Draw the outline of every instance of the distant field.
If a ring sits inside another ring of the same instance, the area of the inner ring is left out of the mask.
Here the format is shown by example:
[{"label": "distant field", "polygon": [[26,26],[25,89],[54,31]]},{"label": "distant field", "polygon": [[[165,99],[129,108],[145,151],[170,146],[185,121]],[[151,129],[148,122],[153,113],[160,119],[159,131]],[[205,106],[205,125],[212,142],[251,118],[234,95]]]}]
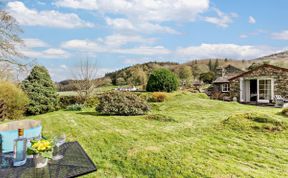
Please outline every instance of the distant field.
[{"label": "distant field", "polygon": [[266,127],[277,126],[282,120],[285,125],[288,118],[280,115],[280,109],[244,105],[207,99],[206,95],[177,92],[169,96],[169,100],[163,103],[152,103],[152,110],[150,114],[160,114],[170,117],[175,122],[163,122],[155,120],[148,120],[143,116],[124,117],[118,116],[99,116],[92,108],[81,112],[59,111],[27,118],[43,121],[44,135],[50,137],[57,133],[66,132],[69,141],[78,140],[97,165],[98,172],[85,176],[91,178],[98,177],[213,177],[217,178],[230,177],[288,177],[288,129],[272,131],[259,129],[267,120],[259,118],[256,123],[246,121],[241,118],[234,117],[227,126],[222,122],[230,116],[238,113],[257,112],[269,115],[273,119]]},{"label": "distant field", "polygon": [[[112,90],[118,87],[119,86],[105,86],[103,87],[99,87],[94,90],[94,92],[95,94],[104,92]],[[68,91],[64,92],[59,92],[57,93],[61,96],[76,96],[77,94],[77,92],[73,91]]]}]

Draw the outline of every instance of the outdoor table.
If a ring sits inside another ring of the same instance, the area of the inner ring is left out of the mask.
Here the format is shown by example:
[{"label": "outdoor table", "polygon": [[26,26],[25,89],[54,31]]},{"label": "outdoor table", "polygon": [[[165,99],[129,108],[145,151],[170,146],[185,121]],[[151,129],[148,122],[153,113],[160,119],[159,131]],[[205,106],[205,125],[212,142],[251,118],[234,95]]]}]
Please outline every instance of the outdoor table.
[{"label": "outdoor table", "polygon": [[59,151],[64,157],[58,161],[50,160],[47,166],[43,168],[35,168],[35,166],[32,158],[28,158],[26,164],[22,166],[18,167],[13,167],[13,160],[11,156],[4,155],[2,159],[2,163],[0,169],[0,177],[3,178],[68,178],[81,176],[96,171],[97,169],[95,165],[86,153],[78,142],[67,142],[61,146]]}]

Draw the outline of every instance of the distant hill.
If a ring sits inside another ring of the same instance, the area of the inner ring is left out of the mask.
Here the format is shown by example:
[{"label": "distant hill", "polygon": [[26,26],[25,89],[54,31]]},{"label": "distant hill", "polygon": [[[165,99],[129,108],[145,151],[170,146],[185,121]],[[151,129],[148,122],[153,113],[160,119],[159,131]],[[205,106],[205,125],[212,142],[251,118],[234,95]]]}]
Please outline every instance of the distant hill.
[{"label": "distant hill", "polygon": [[[143,83],[148,77],[153,70],[159,68],[167,68],[175,72],[181,67],[186,66],[190,66],[194,77],[198,75],[209,71],[208,65],[210,60],[213,65],[217,60],[220,67],[225,67],[231,65],[236,67],[244,71],[250,66],[254,63],[254,64],[263,63],[268,63],[274,65],[288,68],[288,51],[283,52],[277,53],[262,57],[257,58],[252,60],[240,60],[220,58],[216,59],[209,59],[193,60],[182,64],[171,62],[150,62],[142,64],[138,64],[124,68],[120,70],[114,72],[108,73],[102,79],[96,79],[104,81],[105,85],[108,83],[115,85],[125,85],[129,84],[134,83],[133,85],[137,85],[137,80],[139,83]],[[67,89],[70,90],[72,86],[70,80],[67,81],[59,82],[60,86],[64,86],[63,90]]]},{"label": "distant hill", "polygon": [[147,62],[149,63],[139,64],[138,64],[128,67],[122,69],[114,72],[108,73],[105,76],[106,78],[109,77],[114,85],[123,85],[128,84],[130,80],[134,80],[136,74],[140,76],[138,77],[141,77],[141,74],[143,78],[147,77],[154,69],[161,68],[165,68],[172,69],[172,71],[174,67],[179,65],[178,63],[168,62]]},{"label": "distant hill", "polygon": [[277,53],[270,55],[254,59],[254,60],[251,61],[255,62],[270,62],[268,63],[274,65],[288,68],[288,51],[284,51],[284,52]]}]

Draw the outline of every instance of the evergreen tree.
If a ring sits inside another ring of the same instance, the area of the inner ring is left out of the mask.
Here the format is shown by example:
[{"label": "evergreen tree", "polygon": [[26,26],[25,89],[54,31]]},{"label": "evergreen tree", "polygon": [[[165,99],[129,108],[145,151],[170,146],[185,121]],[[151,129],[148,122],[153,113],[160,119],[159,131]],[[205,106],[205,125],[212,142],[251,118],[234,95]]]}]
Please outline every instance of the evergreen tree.
[{"label": "evergreen tree", "polygon": [[215,69],[213,71],[215,72],[219,66],[219,61],[220,60],[216,59],[213,69]]},{"label": "evergreen tree", "polygon": [[42,66],[41,66],[36,65],[32,70],[29,76],[23,81],[21,85],[23,90],[25,91],[28,96],[30,100],[30,102],[27,109],[27,114],[34,115],[41,114],[53,111],[59,109],[58,100],[59,102],[57,91],[53,81],[52,81],[50,76],[46,68]]},{"label": "evergreen tree", "polygon": [[208,65],[209,69],[209,71],[212,71],[213,69],[212,62],[210,58]]}]

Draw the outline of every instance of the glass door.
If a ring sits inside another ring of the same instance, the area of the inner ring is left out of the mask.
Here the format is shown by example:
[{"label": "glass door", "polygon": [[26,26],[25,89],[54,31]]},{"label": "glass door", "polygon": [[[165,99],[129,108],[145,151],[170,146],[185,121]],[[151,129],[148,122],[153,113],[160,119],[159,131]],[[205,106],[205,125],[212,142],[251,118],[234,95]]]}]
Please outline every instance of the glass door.
[{"label": "glass door", "polygon": [[258,90],[259,88],[258,95],[258,101],[261,102],[269,102],[272,96],[271,97],[272,93],[272,89],[271,82],[272,84],[271,80],[259,80],[258,87],[259,85]]}]

